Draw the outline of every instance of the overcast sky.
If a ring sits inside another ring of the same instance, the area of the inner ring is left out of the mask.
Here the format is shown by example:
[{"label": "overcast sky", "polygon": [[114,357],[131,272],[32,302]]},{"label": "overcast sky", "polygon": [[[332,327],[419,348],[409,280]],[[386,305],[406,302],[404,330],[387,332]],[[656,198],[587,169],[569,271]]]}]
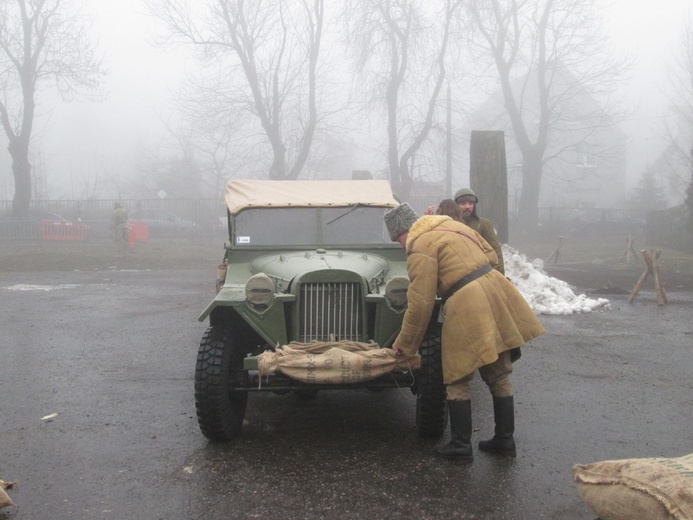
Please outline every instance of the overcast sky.
[{"label": "overcast sky", "polygon": [[[151,30],[157,23],[145,14],[140,0],[86,0],[86,5],[94,14],[93,33],[99,38],[99,50],[108,73],[104,87],[107,97],[102,103],[74,102],[66,105],[58,102],[39,126],[39,144],[53,177],[51,184],[58,182],[64,185],[61,195],[70,199],[71,192],[78,196],[85,172],[106,162],[111,170],[131,163],[138,151],[155,149],[165,140],[165,127],[160,118],[167,116],[176,86],[185,74],[186,60],[185,51],[179,48],[157,49],[149,44]],[[660,92],[665,79],[666,64],[674,50],[686,16],[693,2],[689,0],[616,0],[613,11],[607,14],[607,23],[617,49],[638,55],[632,79],[623,90],[632,102],[640,107],[633,118],[623,126],[630,137],[642,143],[655,143],[660,117],[666,108],[666,101]],[[634,180],[648,161],[654,160],[657,151],[644,146],[636,146],[637,153],[633,153],[629,161],[629,176]],[[13,192],[8,158],[3,146],[0,159],[0,198],[11,198]],[[41,93],[44,108],[49,97]]]},{"label": "overcast sky", "polygon": [[[166,129],[162,120],[168,116],[177,86],[184,78],[186,67],[185,49],[158,48],[152,44],[153,34],[158,26],[158,21],[146,15],[141,0],[120,0],[114,1],[86,0],[86,4],[94,14],[92,32],[98,39],[98,48],[108,75],[104,83],[105,100],[97,103],[73,102],[68,104],[58,103],[59,107],[52,114],[47,133],[51,134],[50,142],[55,144],[47,152],[47,161],[54,162],[63,175],[80,178],[79,171],[96,167],[106,158],[110,168],[131,166],[132,155],[156,147],[165,139]],[[76,131],[60,132],[57,128],[70,128]],[[60,156],[73,158],[64,162]],[[80,179],[72,179],[77,185]]]},{"label": "overcast sky", "polygon": [[672,55],[679,52],[678,45],[686,18],[693,9],[693,0],[663,0],[656,2],[649,0],[616,0],[613,10],[607,20],[613,41],[617,48],[637,56],[631,81],[624,85],[624,92],[638,109],[630,121],[622,125],[624,129],[637,144],[634,148],[629,160],[630,176],[635,179],[647,163],[654,161],[659,150],[657,146],[651,148],[641,144],[654,142],[659,146],[663,146],[657,135],[661,117],[667,106],[667,101],[662,92],[667,76],[667,65],[671,63]]}]

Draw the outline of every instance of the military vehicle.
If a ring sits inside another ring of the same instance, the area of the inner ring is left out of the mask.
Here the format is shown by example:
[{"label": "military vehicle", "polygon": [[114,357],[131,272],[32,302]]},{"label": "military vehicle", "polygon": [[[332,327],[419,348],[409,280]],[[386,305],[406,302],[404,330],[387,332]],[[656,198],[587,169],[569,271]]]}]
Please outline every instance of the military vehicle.
[{"label": "military vehicle", "polygon": [[284,348],[292,343],[330,342],[334,343],[365,342],[390,351],[400,329],[406,306],[407,275],[405,254],[400,245],[390,240],[383,219],[384,213],[398,205],[388,182],[381,180],[309,181],[234,180],[228,183],[225,194],[229,242],[225,244],[223,262],[218,268],[217,294],[199,317],[200,322],[209,319],[209,326],[200,342],[195,372],[195,401],[199,428],[212,441],[229,441],[240,435],[250,393],[273,392],[310,400],[318,391],[340,389],[379,391],[388,388],[409,388],[417,396],[416,425],[420,436],[437,437],[443,433],[448,418],[442,379],[438,303],[419,351],[420,363],[417,368],[395,370],[366,381],[305,382],[278,372],[271,375],[260,375],[259,364],[262,354]]}]

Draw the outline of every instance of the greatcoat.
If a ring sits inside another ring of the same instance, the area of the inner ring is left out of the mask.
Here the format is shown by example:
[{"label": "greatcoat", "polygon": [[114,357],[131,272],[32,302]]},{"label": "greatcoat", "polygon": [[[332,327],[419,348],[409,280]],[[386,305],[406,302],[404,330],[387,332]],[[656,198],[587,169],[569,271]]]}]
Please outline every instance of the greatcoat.
[{"label": "greatcoat", "polygon": [[[442,310],[444,318],[442,333],[442,363],[444,384],[450,384],[473,372],[478,368],[496,361],[500,353],[520,346],[543,333],[544,328],[524,298],[502,274],[494,269],[462,287],[447,300]],[[459,279],[475,270],[489,264],[497,266],[497,256],[493,249],[477,232],[447,216],[423,215],[410,228],[406,244],[408,273],[410,284],[407,294],[408,304],[401,330],[394,344],[406,354],[413,354],[418,350],[428,326],[437,294],[444,295]]]}]

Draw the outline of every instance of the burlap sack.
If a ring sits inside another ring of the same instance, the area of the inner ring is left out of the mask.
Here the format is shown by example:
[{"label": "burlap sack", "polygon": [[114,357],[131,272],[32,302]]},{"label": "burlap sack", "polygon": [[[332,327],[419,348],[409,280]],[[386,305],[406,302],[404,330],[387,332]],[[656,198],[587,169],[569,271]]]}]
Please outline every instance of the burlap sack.
[{"label": "burlap sack", "polygon": [[16,506],[5,491],[5,489],[12,487],[15,484],[12,482],[5,482],[2,480],[0,480],[0,509],[11,506]]},{"label": "burlap sack", "polygon": [[574,466],[572,473],[580,494],[583,499],[601,520],[629,520],[633,519],[662,520],[693,520],[693,453],[679,458],[655,458],[612,460]]},{"label": "burlap sack", "polygon": [[371,380],[396,370],[409,371],[420,367],[420,358],[418,354],[411,356],[396,356],[391,349],[384,349],[375,344],[354,342],[312,343],[302,343],[292,342],[273,351],[267,351],[258,356],[258,368],[261,376],[272,375],[279,372],[291,378],[307,383],[336,384],[361,382]]}]

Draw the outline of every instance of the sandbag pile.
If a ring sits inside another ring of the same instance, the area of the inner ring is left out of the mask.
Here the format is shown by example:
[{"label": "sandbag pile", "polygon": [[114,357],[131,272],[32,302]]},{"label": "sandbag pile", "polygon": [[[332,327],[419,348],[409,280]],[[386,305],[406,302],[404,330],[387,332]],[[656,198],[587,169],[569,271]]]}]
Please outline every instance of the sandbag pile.
[{"label": "sandbag pile", "polygon": [[8,495],[5,490],[11,488],[16,483],[12,482],[6,482],[0,479],[0,509],[11,506],[16,506]]},{"label": "sandbag pile", "polygon": [[573,479],[577,484],[580,495],[601,520],[628,520],[632,519],[665,520],[693,520],[693,453],[679,458],[650,458],[611,460],[573,466]]},{"label": "sandbag pile", "polygon": [[341,341],[339,342],[314,342],[308,343],[292,342],[273,351],[267,351],[258,356],[258,369],[261,376],[273,375],[278,372],[291,378],[310,384],[347,384],[372,380],[396,370],[411,371],[420,367],[420,356],[416,354],[412,356],[396,356],[393,350],[388,348],[380,348],[376,343],[350,342]]}]

